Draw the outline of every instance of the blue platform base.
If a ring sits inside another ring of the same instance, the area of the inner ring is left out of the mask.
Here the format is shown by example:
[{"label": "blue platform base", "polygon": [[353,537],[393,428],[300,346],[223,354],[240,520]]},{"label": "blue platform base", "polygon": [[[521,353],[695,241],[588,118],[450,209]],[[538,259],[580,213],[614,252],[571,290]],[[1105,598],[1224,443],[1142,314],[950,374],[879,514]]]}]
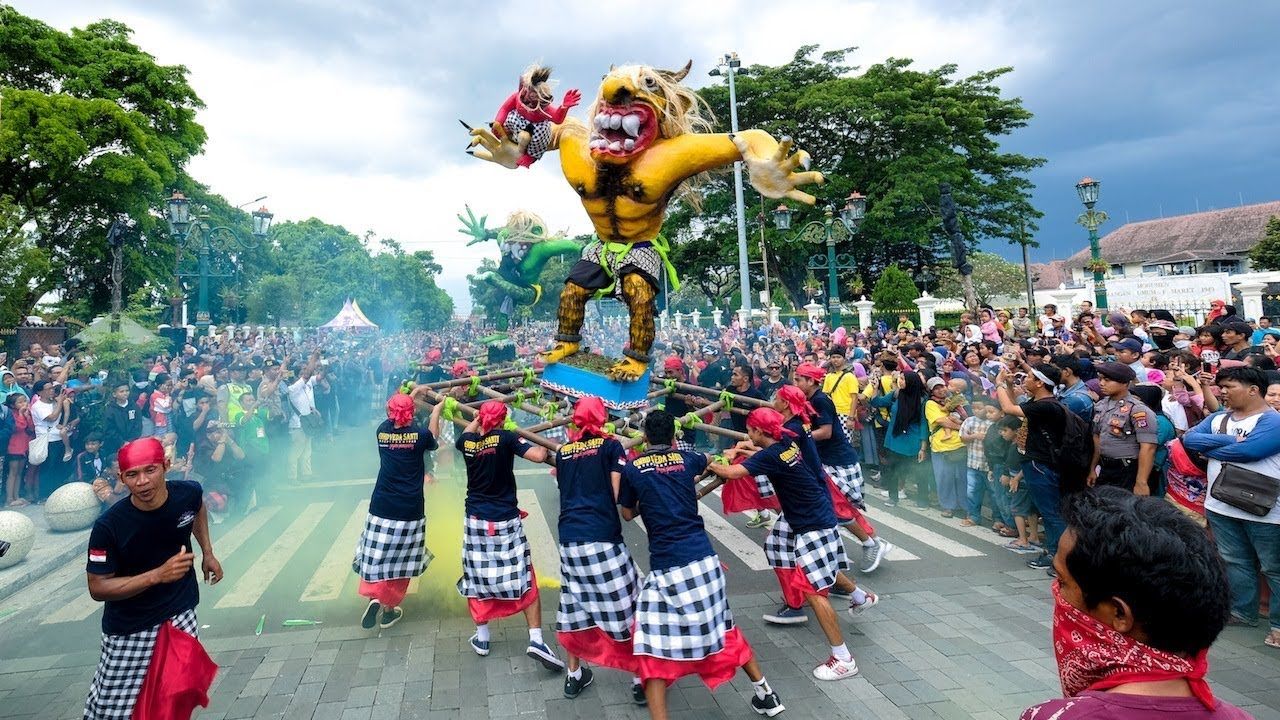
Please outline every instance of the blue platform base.
[{"label": "blue platform base", "polygon": [[605,376],[591,371],[561,363],[546,365],[541,377],[541,386],[546,389],[574,397],[593,395],[601,398],[605,406],[612,410],[628,410],[642,408],[648,405],[647,395],[650,389],[650,372],[646,371],[638,380],[623,383],[614,381]]}]

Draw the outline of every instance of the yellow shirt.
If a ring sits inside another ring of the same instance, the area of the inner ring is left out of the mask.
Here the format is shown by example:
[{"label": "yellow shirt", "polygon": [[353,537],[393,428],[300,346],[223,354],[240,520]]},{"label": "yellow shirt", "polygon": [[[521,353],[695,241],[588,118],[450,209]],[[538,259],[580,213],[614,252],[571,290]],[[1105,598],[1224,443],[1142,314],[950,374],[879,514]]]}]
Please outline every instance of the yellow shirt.
[{"label": "yellow shirt", "polygon": [[858,392],[859,384],[857,378],[852,371],[845,370],[836,372],[828,372],[825,376],[823,382],[823,391],[831,397],[837,413],[841,415],[850,416],[852,412],[854,395]]},{"label": "yellow shirt", "polygon": [[930,433],[930,447],[933,452],[943,452],[962,449],[964,445],[959,431],[944,427],[938,424],[938,421],[947,417],[948,413],[939,403],[929,399],[925,406],[925,413]]},{"label": "yellow shirt", "polygon": [[[882,375],[880,379],[881,390],[882,394],[887,395],[891,394],[895,387],[895,383],[894,378],[890,375]],[[867,382],[861,393],[868,402],[872,399],[876,397],[876,390],[873,383]],[[890,409],[883,408],[879,410],[883,423],[887,423],[890,418]]]}]

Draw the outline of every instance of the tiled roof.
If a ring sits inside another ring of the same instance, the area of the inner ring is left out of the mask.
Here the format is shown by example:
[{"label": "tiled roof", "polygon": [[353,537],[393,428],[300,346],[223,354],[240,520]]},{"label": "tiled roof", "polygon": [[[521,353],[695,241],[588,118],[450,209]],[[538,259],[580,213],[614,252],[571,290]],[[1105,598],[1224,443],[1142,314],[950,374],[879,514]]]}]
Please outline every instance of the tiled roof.
[{"label": "tiled roof", "polygon": [[[1268,218],[1280,215],[1280,201],[1269,202],[1125,224],[1101,238],[1102,258],[1110,264],[1150,263],[1153,259],[1168,262],[1184,261],[1167,259],[1187,253],[1185,260],[1204,259],[1221,259],[1246,252],[1261,240]],[[1084,267],[1090,258],[1087,247],[1066,260],[1068,268]]]},{"label": "tiled roof", "polygon": [[1053,290],[1064,284],[1070,285],[1072,281],[1071,273],[1067,268],[1067,260],[1055,260],[1048,263],[1030,263],[1030,270],[1033,278],[1034,290]]}]

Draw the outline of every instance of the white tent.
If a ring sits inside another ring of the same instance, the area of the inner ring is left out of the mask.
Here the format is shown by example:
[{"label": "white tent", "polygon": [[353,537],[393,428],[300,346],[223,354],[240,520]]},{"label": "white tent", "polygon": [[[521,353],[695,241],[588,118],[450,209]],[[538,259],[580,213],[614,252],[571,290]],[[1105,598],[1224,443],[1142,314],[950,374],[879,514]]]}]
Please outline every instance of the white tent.
[{"label": "white tent", "polygon": [[331,329],[375,329],[379,327],[367,318],[356,301],[348,297],[342,308],[335,317],[319,327]]}]

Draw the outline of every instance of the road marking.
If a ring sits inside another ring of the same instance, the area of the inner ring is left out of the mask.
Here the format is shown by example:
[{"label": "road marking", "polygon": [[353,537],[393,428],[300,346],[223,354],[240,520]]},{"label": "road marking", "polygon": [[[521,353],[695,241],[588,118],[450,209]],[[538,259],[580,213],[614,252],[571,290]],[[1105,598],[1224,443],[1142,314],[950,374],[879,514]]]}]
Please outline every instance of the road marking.
[{"label": "road marking", "polygon": [[[214,542],[215,554],[221,558],[227,558],[249,538],[260,529],[280,510],[280,506],[271,506],[255,511],[235,525],[224,537],[218,538],[213,525],[210,531]],[[50,614],[41,621],[41,625],[82,621],[94,614],[102,604],[89,597],[86,585],[75,598]],[[197,564],[197,576],[201,575]]]},{"label": "road marking", "polygon": [[517,494],[520,508],[529,514],[523,521],[526,537],[531,546],[532,558],[535,570],[542,578],[554,578],[558,583],[560,579],[560,562],[558,545],[553,538],[547,518],[544,514],[535,492],[530,489],[520,489]]},{"label": "road marking", "polygon": [[[946,525],[966,534],[990,544],[1002,547],[1009,542],[1009,538],[1005,538],[997,534],[991,532],[989,528],[978,525],[966,527],[957,524],[955,525]],[[913,508],[900,504],[898,508],[912,513],[918,516],[930,519],[934,519],[930,514],[921,509]]]},{"label": "road marking", "polygon": [[542,467],[516,469],[512,472],[518,476],[548,476],[550,469],[543,465]]},{"label": "road marking", "polygon": [[972,548],[908,521],[890,514],[889,513],[875,515],[874,522],[888,527],[898,532],[904,536],[918,541],[937,549],[952,557],[972,557],[985,556],[984,552]]},{"label": "road marking", "polygon": [[308,491],[316,489],[352,487],[365,486],[373,484],[377,478],[360,478],[342,481],[315,482],[311,482],[293,485],[285,485],[279,488],[281,491]]},{"label": "road marking", "polygon": [[347,578],[351,573],[353,550],[358,540],[368,514],[369,500],[362,500],[347,520],[299,599],[303,602],[336,599],[340,594]]},{"label": "road marking", "polygon": [[239,578],[231,589],[214,605],[215,609],[252,606],[260,599],[272,581],[300,548],[325,515],[333,507],[333,502],[309,504],[276,540],[246,571],[251,571]]}]

